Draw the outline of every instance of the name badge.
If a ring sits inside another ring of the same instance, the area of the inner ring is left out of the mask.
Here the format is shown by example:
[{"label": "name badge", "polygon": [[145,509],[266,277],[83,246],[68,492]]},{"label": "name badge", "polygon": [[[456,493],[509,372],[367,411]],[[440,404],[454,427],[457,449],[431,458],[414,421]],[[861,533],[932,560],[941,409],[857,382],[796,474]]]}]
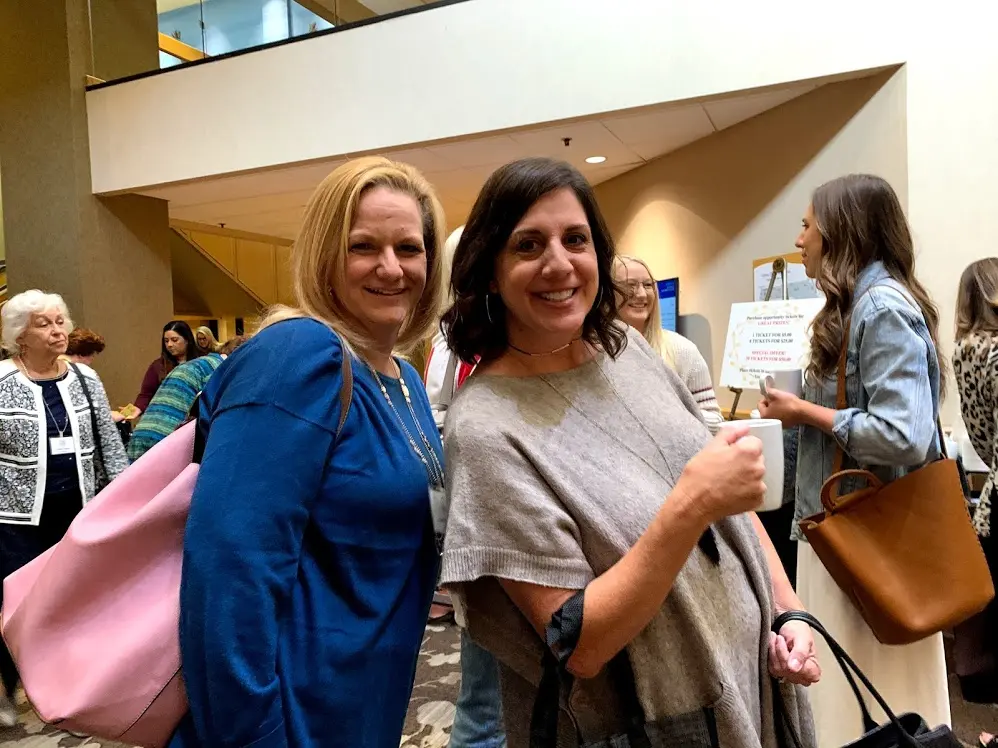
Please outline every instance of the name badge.
[{"label": "name badge", "polygon": [[435,537],[437,551],[440,555],[443,550],[445,532],[449,510],[449,496],[446,490],[442,487],[431,486],[430,487],[430,504],[431,514]]},{"label": "name badge", "polygon": [[49,439],[50,449],[52,455],[61,455],[72,454],[75,452],[74,439],[71,437],[54,437]]},{"label": "name badge", "polygon": [[436,533],[442,536],[445,532],[449,510],[449,498],[448,494],[444,488],[430,485],[430,506],[434,529]]}]

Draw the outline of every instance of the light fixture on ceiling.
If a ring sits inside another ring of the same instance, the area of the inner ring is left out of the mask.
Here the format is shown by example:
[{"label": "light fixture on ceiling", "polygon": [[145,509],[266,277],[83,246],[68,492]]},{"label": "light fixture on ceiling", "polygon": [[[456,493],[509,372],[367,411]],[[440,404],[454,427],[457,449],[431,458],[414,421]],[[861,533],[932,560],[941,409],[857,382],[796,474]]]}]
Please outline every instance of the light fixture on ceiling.
[{"label": "light fixture on ceiling", "polygon": [[608,159],[604,156],[590,156],[585,159],[586,163],[591,164],[599,164],[603,163]]}]

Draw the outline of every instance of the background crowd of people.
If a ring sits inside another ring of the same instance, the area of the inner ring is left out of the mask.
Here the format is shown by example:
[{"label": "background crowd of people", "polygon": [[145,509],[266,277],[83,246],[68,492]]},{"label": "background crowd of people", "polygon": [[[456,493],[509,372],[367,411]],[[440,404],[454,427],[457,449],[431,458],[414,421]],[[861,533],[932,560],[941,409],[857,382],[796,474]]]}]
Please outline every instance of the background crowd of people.
[{"label": "background crowd of people", "polygon": [[[638,729],[669,745],[692,733],[713,736],[711,745],[768,748],[782,740],[771,675],[802,745],[837,746],[855,739],[864,728],[848,685],[806,623],[791,621],[772,634],[773,619],[786,610],[808,610],[824,621],[898,712],[916,711],[933,725],[949,723],[949,693],[941,633],[902,648],[882,645],[794,524],[780,530],[798,541],[798,573],[788,575],[756,510],[766,490],[761,444],[743,426],[720,428],[723,421],[706,361],[691,341],[660,329],[653,275],[643,260],[618,254],[589,182],[571,165],[551,159],[525,159],[503,166],[487,180],[464,227],[445,241],[445,218],[433,188],[415,168],[381,158],[363,158],[336,168],[311,196],[291,259],[298,307],[270,309],[253,337],[219,342],[208,328],[171,320],[131,408],[116,414],[92,365],[106,344],[99,334],[74,327],[61,297],[28,290],[4,304],[2,342],[10,358],[0,363],[0,574],[8,575],[58,542],[84,503],[184,422],[195,407],[208,436],[186,532],[179,632],[189,712],[173,737],[172,748],[229,745],[320,746],[397,748],[431,600],[441,584],[452,592],[462,635],[462,685],[451,744],[457,748],[526,747],[544,695],[539,686],[559,655],[572,695],[554,703],[552,729],[573,744],[606,744]],[[796,245],[827,301],[814,322],[802,396],[770,389],[758,410],[800,434],[795,495],[796,520],[820,512],[820,487],[836,466],[869,468],[886,484],[942,455],[935,425],[949,367],[940,350],[945,324],[917,276],[911,231],[893,187],[874,175],[848,175],[818,187],[805,207]],[[967,267],[960,285],[953,371],[970,440],[991,471],[971,510],[994,575],[991,511],[998,457],[998,258]],[[995,604],[958,630],[962,689],[967,700],[996,703]],[[425,382],[404,355],[432,338]],[[0,669],[9,698],[17,684],[17,670],[4,649]],[[838,368],[844,360],[846,409],[839,407]],[[14,718],[9,702],[0,702],[0,723]]]}]

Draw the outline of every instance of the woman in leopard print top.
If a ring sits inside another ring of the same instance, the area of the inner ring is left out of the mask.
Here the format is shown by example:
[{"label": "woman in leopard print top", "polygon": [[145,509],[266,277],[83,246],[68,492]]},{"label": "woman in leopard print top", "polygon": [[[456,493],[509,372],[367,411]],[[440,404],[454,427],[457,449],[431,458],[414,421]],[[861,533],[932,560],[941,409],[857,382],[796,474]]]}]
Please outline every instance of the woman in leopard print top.
[{"label": "woman in leopard print top", "polygon": [[998,463],[998,360],[998,258],[988,258],[976,262],[967,267],[961,278],[957,303],[957,339],[953,362],[960,397],[962,414],[972,446],[989,467],[989,473],[974,515],[975,528],[983,538],[991,535],[991,515]]},{"label": "woman in leopard print top", "polygon": [[[971,264],[962,275],[957,298],[956,347],[953,358],[963,417],[973,447],[990,468],[973,520],[994,578],[998,575],[998,544],[992,533],[991,511],[994,503],[998,462],[998,258],[987,258]],[[956,629],[955,658],[962,691],[966,700],[979,703],[998,703],[998,649],[996,639],[998,628],[998,603],[993,601],[983,613]],[[980,737],[980,744],[989,748],[998,748],[998,738],[984,732]]]}]

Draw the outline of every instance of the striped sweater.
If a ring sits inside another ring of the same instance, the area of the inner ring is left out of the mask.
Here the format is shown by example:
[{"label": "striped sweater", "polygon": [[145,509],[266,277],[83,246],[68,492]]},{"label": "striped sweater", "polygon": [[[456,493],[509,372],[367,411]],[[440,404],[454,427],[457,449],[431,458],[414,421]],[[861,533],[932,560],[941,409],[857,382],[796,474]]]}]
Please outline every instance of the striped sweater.
[{"label": "striped sweater", "polygon": [[165,378],[143,414],[128,444],[128,456],[133,462],[156,444],[170,434],[184,422],[196,398],[212,374],[222,362],[223,358],[219,353],[210,353],[178,366]]},{"label": "striped sweater", "polygon": [[668,330],[662,330],[662,335],[667,337],[667,343],[672,347],[675,357],[674,370],[692,394],[711,433],[716,434],[724,420],[713,387],[708,365],[698,348],[693,342],[679,334]]}]

